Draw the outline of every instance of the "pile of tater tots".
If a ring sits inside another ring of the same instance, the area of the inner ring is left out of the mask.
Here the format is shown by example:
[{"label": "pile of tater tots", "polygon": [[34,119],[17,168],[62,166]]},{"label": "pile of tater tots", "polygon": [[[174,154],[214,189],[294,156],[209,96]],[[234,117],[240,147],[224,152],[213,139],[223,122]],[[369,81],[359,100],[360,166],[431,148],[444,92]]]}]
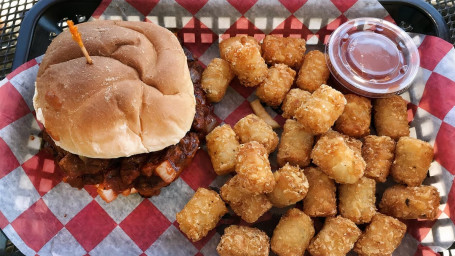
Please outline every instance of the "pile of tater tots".
[{"label": "pile of tater tots", "polygon": [[[215,172],[219,175],[234,175],[217,191],[200,187],[189,202],[176,216],[180,229],[193,241],[199,241],[212,230],[229,209],[247,223],[254,223],[273,207],[288,209],[281,217],[271,237],[257,228],[247,226],[233,225],[226,227],[217,248],[219,255],[269,255],[270,248],[277,255],[304,255],[306,250],[312,255],[345,255],[352,249],[360,255],[390,255],[399,245],[406,232],[406,227],[402,219],[426,219],[433,220],[437,218],[440,195],[435,187],[422,185],[433,159],[433,148],[429,143],[409,137],[409,126],[407,118],[407,103],[399,96],[372,100],[353,94],[343,94],[326,84],[330,74],[325,54],[317,50],[306,53],[305,39],[280,37],[267,35],[261,44],[251,36],[236,36],[222,41],[219,46],[221,58],[213,59],[204,72],[202,78],[202,86],[211,102],[221,101],[232,79],[236,76],[243,86],[256,87],[256,95],[262,103],[278,110],[286,120],[280,138],[265,117],[252,114],[243,117],[232,127],[227,124],[220,125],[207,135],[206,139],[208,152]],[[376,184],[387,182],[394,185],[387,186],[378,204],[376,197]],[[279,167],[277,171],[272,171],[270,154],[277,150],[276,161]],[[325,218],[322,229],[315,229],[314,221]]]}]

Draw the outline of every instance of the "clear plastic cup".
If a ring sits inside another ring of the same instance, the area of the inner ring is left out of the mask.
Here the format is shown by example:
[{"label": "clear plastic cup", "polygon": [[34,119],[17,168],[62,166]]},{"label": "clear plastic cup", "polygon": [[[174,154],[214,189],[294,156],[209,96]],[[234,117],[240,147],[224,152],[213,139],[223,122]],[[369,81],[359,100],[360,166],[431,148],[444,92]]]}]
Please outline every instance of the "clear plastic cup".
[{"label": "clear plastic cup", "polygon": [[327,62],[330,70],[334,78],[344,87],[353,92],[363,96],[376,98],[389,96],[393,94],[400,94],[409,88],[417,74],[420,63],[418,50],[415,44],[409,35],[397,26],[387,21],[375,18],[359,18],[348,21],[340,26],[332,33],[326,46]]}]

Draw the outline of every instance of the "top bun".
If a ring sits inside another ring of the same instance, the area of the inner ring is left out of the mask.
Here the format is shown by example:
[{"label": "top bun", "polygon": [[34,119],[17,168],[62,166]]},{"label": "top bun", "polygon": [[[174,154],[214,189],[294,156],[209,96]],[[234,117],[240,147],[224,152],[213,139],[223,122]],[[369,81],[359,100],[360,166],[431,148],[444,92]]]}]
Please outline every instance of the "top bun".
[{"label": "top bun", "polygon": [[78,25],[84,44],[93,60],[93,65],[87,63],[77,43],[72,40],[70,32],[66,30],[56,37],[48,48],[38,71],[34,100],[34,105],[38,120],[45,126],[46,130],[58,146],[74,154],[94,158],[115,158],[156,151],[178,143],[190,129],[195,115],[195,101],[194,90],[187,64],[187,59],[176,37],[168,30],[152,23],[120,21],[95,21]]}]

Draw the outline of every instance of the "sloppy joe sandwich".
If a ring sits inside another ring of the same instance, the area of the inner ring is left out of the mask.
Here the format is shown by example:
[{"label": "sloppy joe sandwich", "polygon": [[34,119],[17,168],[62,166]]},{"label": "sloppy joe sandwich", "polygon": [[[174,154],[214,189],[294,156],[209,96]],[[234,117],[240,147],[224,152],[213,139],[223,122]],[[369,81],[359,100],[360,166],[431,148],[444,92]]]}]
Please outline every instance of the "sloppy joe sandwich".
[{"label": "sloppy joe sandwich", "polygon": [[95,21],[78,25],[84,44],[94,63],[88,65],[77,44],[72,41],[70,31],[65,31],[55,38],[47,50],[39,69],[36,82],[34,102],[37,118],[45,127],[43,136],[46,148],[51,151],[64,174],[64,181],[74,187],[81,188],[86,185],[97,185],[99,194],[107,201],[113,200],[120,193],[127,194],[137,191],[142,195],[147,197],[159,194],[160,188],[172,182],[189,163],[199,147],[200,141],[210,129],[214,120],[211,109],[200,86],[200,74],[202,69],[191,57],[188,59],[176,36],[166,29],[152,23],[121,21]]}]

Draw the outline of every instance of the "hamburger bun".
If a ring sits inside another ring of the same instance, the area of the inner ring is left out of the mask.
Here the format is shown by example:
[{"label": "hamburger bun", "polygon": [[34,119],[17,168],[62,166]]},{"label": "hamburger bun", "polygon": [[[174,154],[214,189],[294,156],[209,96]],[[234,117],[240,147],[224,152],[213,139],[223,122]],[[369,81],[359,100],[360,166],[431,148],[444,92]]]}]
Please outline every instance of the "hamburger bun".
[{"label": "hamburger bun", "polygon": [[176,37],[168,30],[152,23],[121,21],[95,21],[78,25],[84,44],[93,60],[93,65],[87,63],[77,43],[72,40],[70,32],[66,30],[56,37],[48,48],[38,71],[34,100],[34,105],[38,118],[54,141],[56,145],[73,154],[93,158],[116,158],[157,151],[178,143],[190,129],[195,115],[195,101],[194,90],[185,55]]}]

